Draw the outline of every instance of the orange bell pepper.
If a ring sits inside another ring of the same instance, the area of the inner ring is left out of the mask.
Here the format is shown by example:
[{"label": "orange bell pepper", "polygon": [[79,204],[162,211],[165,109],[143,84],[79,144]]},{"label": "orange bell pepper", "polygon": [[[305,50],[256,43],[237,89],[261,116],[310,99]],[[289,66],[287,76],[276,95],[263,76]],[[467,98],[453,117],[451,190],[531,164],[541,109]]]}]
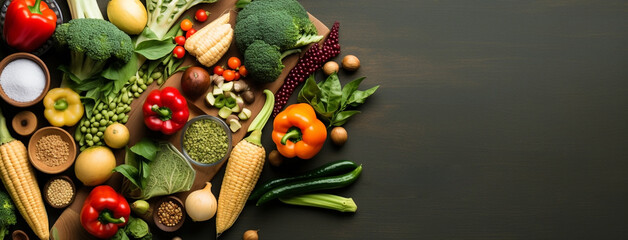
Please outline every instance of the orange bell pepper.
[{"label": "orange bell pepper", "polygon": [[321,149],[327,137],[327,130],[325,124],[316,118],[316,114],[313,108],[307,103],[289,105],[285,110],[278,114],[273,123],[272,141],[276,144],[278,152],[285,157],[292,158],[296,156],[302,159],[309,159],[315,156]]}]

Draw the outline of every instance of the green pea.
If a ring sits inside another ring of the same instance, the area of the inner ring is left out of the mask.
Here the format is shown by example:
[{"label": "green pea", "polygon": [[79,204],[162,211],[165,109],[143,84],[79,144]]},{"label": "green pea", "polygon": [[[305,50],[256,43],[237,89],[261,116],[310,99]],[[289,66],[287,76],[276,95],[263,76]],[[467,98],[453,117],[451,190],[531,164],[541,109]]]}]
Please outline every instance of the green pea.
[{"label": "green pea", "polygon": [[155,72],[151,74],[151,78],[156,79],[160,78],[161,76],[162,78],[162,73],[160,72]]},{"label": "green pea", "polygon": [[125,113],[121,113],[117,115],[118,119],[123,119],[126,114]]},{"label": "green pea", "polygon": [[83,133],[85,133],[87,131],[87,127],[83,126],[80,128],[80,132]]},{"label": "green pea", "polygon": [[[85,150],[87,148],[85,146],[81,146],[80,149],[81,152]],[[81,145],[82,145],[82,144],[81,143]]]},{"label": "green pea", "polygon": [[100,123],[98,122],[94,122],[92,125],[92,126],[97,127],[101,126],[100,125]]},{"label": "green pea", "polygon": [[144,84],[145,80],[144,82],[144,79],[138,79],[137,81],[137,85],[141,85]]},{"label": "green pea", "polygon": [[107,129],[106,128],[105,126],[102,126],[98,128],[98,131],[103,132]]},{"label": "green pea", "polygon": [[157,80],[157,84],[160,85],[162,85],[164,83],[164,79],[162,78],[158,78]]},{"label": "green pea", "polygon": [[107,124],[107,120],[103,119],[100,121],[100,125],[102,126],[106,126]]},{"label": "green pea", "polygon": [[121,91],[121,94],[126,95],[127,91],[128,91],[127,88],[123,88],[119,91]]},{"label": "green pea", "polygon": [[118,119],[118,115],[114,115],[111,119],[113,121],[117,121]]},{"label": "green pea", "polygon": [[86,119],[81,120],[84,122],[82,122],[83,126],[88,127],[90,126],[90,122]]},{"label": "green pea", "polygon": [[103,132],[99,132],[95,135],[98,137],[102,137],[103,136]]},{"label": "green pea", "polygon": [[133,99],[131,98],[129,98],[126,102],[127,105],[130,105],[131,104]]},{"label": "green pea", "polygon": [[131,91],[133,92],[137,92],[138,88],[139,87],[135,84],[131,86]]},{"label": "green pea", "polygon": [[88,140],[92,140],[93,137],[91,133],[87,133],[86,135],[85,133],[85,139]]},{"label": "green pea", "polygon": [[122,96],[121,101],[125,103],[129,100],[128,95],[126,94],[122,94]]},{"label": "green pea", "polygon": [[137,78],[136,76],[132,76],[129,80],[129,83],[132,84],[136,82]]},{"label": "green pea", "polygon": [[147,89],[147,85],[143,84],[141,84],[140,87],[142,90],[146,90]]},{"label": "green pea", "polygon": [[142,71],[138,71],[138,73],[139,77],[143,77],[144,76],[144,72]]},{"label": "green pea", "polygon": [[114,115],[115,115],[115,112],[114,111],[110,111],[109,110],[108,115],[110,118]]},{"label": "green pea", "polygon": [[135,91],[134,96],[135,98],[139,98],[140,97],[140,93],[136,92]]},{"label": "green pea", "polygon": [[100,137],[96,136],[94,136],[93,139],[94,142],[99,142],[100,141]]},{"label": "green pea", "polygon": [[118,107],[116,110],[116,114],[118,114],[123,113],[123,112],[125,108],[126,107]]},{"label": "green pea", "polygon": [[127,114],[122,120],[122,122],[123,124],[127,122],[129,117]]},{"label": "green pea", "polygon": [[111,102],[110,102],[109,106],[109,110],[111,110],[115,109],[116,105],[113,101]]},{"label": "green pea", "polygon": [[141,88],[140,87],[137,91],[137,93],[140,93],[141,94],[144,90]]},{"label": "green pea", "polygon": [[93,126],[90,130],[91,134],[96,134],[98,132],[98,128],[94,127]]},{"label": "green pea", "polygon": [[102,118],[102,114],[98,113],[95,117],[96,122],[97,121],[100,121]]},{"label": "green pea", "polygon": [[95,143],[91,140],[87,140],[86,142],[89,147],[93,146],[94,144]]},{"label": "green pea", "polygon": [[127,113],[131,111],[131,107],[129,106],[127,106],[124,111],[124,113]]},{"label": "green pea", "polygon": [[91,117],[90,119],[90,123],[92,123],[92,125],[95,121],[95,117]]},{"label": "green pea", "polygon": [[153,78],[149,78],[146,83],[148,85],[152,84],[154,81],[154,79]]}]

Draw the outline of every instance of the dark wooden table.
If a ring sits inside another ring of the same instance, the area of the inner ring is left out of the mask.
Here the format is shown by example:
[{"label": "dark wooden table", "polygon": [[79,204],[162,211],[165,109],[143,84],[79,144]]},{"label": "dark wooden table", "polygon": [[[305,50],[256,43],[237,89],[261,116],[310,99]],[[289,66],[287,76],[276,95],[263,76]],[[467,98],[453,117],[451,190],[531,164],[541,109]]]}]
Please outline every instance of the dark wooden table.
[{"label": "dark wooden table", "polygon": [[[343,84],[357,77],[366,76],[362,89],[380,84],[381,88],[360,109],[363,113],[353,117],[345,126],[349,133],[349,141],[341,148],[335,147],[328,141],[321,152],[313,159],[277,168],[265,167],[260,181],[309,169],[333,160],[349,159],[364,165],[364,171],[360,179],[351,187],[330,192],[353,198],[359,206],[356,214],[349,214],[273,203],[263,207],[247,206],[233,227],[220,238],[238,240],[246,229],[259,229],[261,239],[624,239],[628,238],[628,83],[628,5],[623,1],[469,1],[465,0],[419,1],[364,1],[302,0],[306,9],[329,27],[336,20],[340,22],[341,55],[354,54],[360,58],[363,66],[354,74],[340,73]],[[156,239],[171,239],[174,235],[187,239],[208,239],[215,235],[215,221],[201,223],[187,222],[179,232],[164,234],[155,229]],[[268,150],[275,148],[269,136],[271,128],[266,126],[263,143]],[[212,181],[217,195],[222,177],[222,172]],[[50,212],[52,225],[57,212]]]}]

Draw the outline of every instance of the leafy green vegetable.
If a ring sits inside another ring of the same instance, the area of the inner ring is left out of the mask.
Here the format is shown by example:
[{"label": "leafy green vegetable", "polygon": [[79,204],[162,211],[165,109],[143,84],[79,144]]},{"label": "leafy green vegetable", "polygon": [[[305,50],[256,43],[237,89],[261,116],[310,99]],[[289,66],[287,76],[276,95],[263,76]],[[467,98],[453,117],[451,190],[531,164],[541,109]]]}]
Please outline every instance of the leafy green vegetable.
[{"label": "leafy green vegetable", "polygon": [[364,91],[358,90],[360,83],[366,78],[362,77],[354,80],[341,87],[340,81],[336,73],[329,76],[326,80],[322,81],[317,84],[313,74],[308,78],[298,95],[298,102],[310,104],[321,118],[327,122],[329,126],[340,126],[346,123],[350,117],[361,112],[356,110],[348,110],[347,107],[356,107],[364,103],[366,99],[374,93],[380,87],[378,85]]},{"label": "leafy green vegetable", "polygon": [[125,227],[125,233],[132,238],[138,239],[143,237],[149,234],[149,228],[147,223],[143,220],[139,218],[131,217],[130,216],[128,224]]},{"label": "leafy green vegetable", "polygon": [[150,167],[149,162],[152,162],[156,157],[159,148],[158,144],[147,138],[144,138],[130,148],[126,148],[125,164],[118,165],[113,171],[121,173],[124,176],[135,186],[142,189],[147,185],[147,180],[150,174]]},{"label": "leafy green vegetable", "polygon": [[[134,184],[125,182],[123,186],[124,191],[132,198],[137,199],[148,199],[157,196],[167,195],[183,191],[188,191],[191,187],[195,178],[195,171],[188,161],[184,159],[182,154],[171,144],[167,143],[160,143],[155,159],[147,164],[150,169],[150,173],[146,179],[146,184],[141,188]],[[136,162],[131,158],[127,158],[125,164],[136,166],[141,163]],[[142,164],[142,168],[147,167]]]},{"label": "leafy green vegetable", "polygon": [[158,144],[157,144],[151,140],[146,138],[143,138],[133,146],[129,149],[134,153],[137,154],[145,158],[150,161],[153,161],[155,158],[159,149],[159,148]]},{"label": "leafy green vegetable", "polygon": [[15,207],[10,198],[9,195],[4,192],[0,191],[0,239],[4,239],[5,235],[8,235],[9,231],[9,227],[10,227],[16,224],[16,220]]}]

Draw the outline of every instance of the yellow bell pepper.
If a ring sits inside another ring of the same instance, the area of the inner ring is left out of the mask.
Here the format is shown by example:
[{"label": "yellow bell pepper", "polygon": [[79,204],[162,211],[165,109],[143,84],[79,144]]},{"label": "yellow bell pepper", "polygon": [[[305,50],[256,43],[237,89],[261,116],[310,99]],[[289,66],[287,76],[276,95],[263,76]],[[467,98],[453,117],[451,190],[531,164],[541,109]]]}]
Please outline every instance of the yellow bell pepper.
[{"label": "yellow bell pepper", "polygon": [[54,88],[49,91],[43,99],[44,111],[44,115],[51,125],[58,127],[75,125],[82,117],[84,113],[84,108],[81,102],[79,94],[68,88]]}]

